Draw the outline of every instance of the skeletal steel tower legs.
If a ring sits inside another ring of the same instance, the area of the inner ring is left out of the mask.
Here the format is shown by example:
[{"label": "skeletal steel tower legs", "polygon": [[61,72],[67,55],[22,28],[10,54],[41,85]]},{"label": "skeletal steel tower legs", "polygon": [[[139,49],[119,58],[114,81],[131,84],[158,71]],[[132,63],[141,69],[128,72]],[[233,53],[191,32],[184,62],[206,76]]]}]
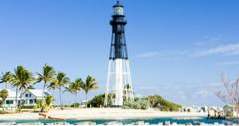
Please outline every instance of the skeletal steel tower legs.
[{"label": "skeletal steel tower legs", "polygon": [[[133,92],[132,82],[130,72],[129,61],[126,59],[114,59],[116,60],[111,60],[109,61],[108,72],[106,87],[105,98],[105,103],[106,107],[109,103],[108,104],[108,100],[110,100],[113,106],[122,106],[124,101],[127,100],[132,100],[134,99]],[[110,95],[112,97],[109,97],[109,93]]]}]

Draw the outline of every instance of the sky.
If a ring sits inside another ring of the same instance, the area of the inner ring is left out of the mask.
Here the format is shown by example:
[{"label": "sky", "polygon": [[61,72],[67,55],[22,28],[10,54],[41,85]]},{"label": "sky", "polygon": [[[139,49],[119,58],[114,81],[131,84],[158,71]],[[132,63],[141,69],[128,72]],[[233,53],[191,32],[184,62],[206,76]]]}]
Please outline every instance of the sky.
[{"label": "sky", "polygon": [[[121,0],[125,7],[126,16],[128,23],[126,27],[126,38],[131,66],[131,70],[134,89],[137,96],[152,95],[156,94],[161,95],[165,98],[184,105],[224,105],[214,94],[223,88],[221,81],[221,74],[225,73],[231,81],[235,79],[239,76],[239,23],[239,1],[235,0],[136,0]],[[91,75],[95,77],[99,84],[100,88],[89,93],[90,97],[104,92],[107,74],[107,69],[111,36],[111,27],[109,23],[112,13],[112,6],[116,0],[10,0],[6,1],[0,1],[0,72],[13,71],[17,65],[23,65],[34,73],[41,71],[42,66],[46,63],[53,66],[58,71],[65,72],[73,81],[77,78],[81,78],[85,79],[87,75]],[[64,93],[64,102],[69,103],[83,100],[85,95],[81,91],[79,99],[68,93]],[[58,101],[58,95],[56,95],[56,101]],[[53,90],[53,94],[58,93]],[[37,87],[41,87],[39,83]]]}]

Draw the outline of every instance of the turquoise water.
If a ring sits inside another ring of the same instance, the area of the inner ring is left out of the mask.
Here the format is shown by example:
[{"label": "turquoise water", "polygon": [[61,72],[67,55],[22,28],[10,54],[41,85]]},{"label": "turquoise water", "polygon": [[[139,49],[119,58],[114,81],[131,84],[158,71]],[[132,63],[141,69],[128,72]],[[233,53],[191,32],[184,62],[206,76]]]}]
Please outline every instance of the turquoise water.
[{"label": "turquoise water", "polygon": [[61,120],[63,121],[55,120],[43,120],[45,119],[37,120],[0,120],[0,125],[3,124],[31,124],[38,125],[42,124],[46,125],[61,124],[71,124],[75,125],[80,124],[89,124],[87,123],[99,125],[106,124],[114,124],[118,123],[123,124],[142,124],[142,122],[148,124],[166,124],[172,123],[183,124],[191,124],[195,125],[204,124],[223,124],[228,125],[235,124],[239,124],[239,121],[235,119],[234,120],[218,119],[199,118],[182,118],[172,117],[170,118],[158,118],[140,119],[125,119],[107,120],[102,119],[94,120]]}]

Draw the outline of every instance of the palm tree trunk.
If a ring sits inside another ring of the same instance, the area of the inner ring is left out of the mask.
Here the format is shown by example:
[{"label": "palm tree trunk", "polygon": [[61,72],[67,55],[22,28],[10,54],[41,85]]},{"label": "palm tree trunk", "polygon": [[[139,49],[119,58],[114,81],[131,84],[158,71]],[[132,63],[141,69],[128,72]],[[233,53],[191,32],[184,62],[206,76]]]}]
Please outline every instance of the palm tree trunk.
[{"label": "palm tree trunk", "polygon": [[16,94],[15,99],[17,110],[19,106],[18,101],[18,88],[16,88]]},{"label": "palm tree trunk", "polygon": [[43,84],[42,95],[42,101],[40,101],[44,103],[42,104],[45,104],[45,94],[44,96],[45,91],[46,83]]},{"label": "palm tree trunk", "polygon": [[44,96],[45,89],[46,87],[46,83],[44,83],[42,92],[43,94],[43,98]]},{"label": "palm tree trunk", "polygon": [[74,107],[76,108],[77,100],[78,95],[76,91],[76,98]]},{"label": "palm tree trunk", "polygon": [[23,92],[21,92],[21,89],[19,94],[20,94],[19,100],[20,99],[19,108],[21,111],[22,103],[23,105],[22,101],[22,98]]},{"label": "palm tree trunk", "polygon": [[85,101],[87,102],[88,100],[88,94],[86,93]]},{"label": "palm tree trunk", "polygon": [[59,93],[60,103],[61,110],[63,108],[62,104],[62,100],[61,96],[62,98],[61,93],[61,86],[59,89]]},{"label": "palm tree trunk", "polygon": [[19,96],[20,100],[19,108],[21,111],[22,106],[25,104],[26,104],[24,99],[24,103],[23,101],[22,97],[23,99],[23,94],[27,92],[27,90],[20,90],[20,98]]},{"label": "palm tree trunk", "polygon": [[85,106],[87,109],[88,98],[87,94],[88,95],[87,91],[85,94],[86,94],[85,97]]}]

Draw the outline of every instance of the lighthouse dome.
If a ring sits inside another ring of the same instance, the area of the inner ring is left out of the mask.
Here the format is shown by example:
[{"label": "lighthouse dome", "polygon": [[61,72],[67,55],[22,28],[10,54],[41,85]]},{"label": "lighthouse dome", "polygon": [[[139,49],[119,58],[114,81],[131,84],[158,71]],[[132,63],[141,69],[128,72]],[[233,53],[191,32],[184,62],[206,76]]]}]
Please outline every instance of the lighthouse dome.
[{"label": "lighthouse dome", "polygon": [[124,15],[124,7],[118,0],[115,5],[114,4],[113,9],[114,15]]}]

